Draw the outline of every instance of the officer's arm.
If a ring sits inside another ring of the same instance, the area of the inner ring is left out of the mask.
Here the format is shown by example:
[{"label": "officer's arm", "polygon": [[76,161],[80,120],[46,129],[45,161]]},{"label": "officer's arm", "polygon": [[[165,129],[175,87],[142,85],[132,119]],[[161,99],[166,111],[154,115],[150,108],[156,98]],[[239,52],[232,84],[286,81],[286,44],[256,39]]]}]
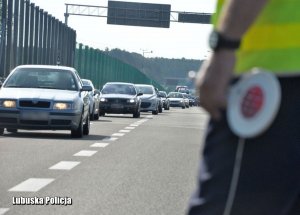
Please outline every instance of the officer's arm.
[{"label": "officer's arm", "polygon": [[241,39],[244,34],[251,25],[255,20],[265,5],[269,0],[227,0],[222,11],[220,20],[217,26],[217,30],[230,38],[235,39]]},{"label": "officer's arm", "polygon": [[[221,115],[220,109],[226,108],[227,96],[226,94],[229,82],[230,82],[236,61],[234,50],[220,50],[217,52],[213,53],[209,61],[206,62],[201,68],[200,74],[197,80],[197,88],[198,88],[201,100],[200,100],[202,107],[206,109],[214,119],[220,119]],[[228,38],[237,39],[241,39],[244,34],[254,21],[264,7],[268,0],[225,0],[226,4],[222,11],[220,20],[217,26],[217,30]]]}]

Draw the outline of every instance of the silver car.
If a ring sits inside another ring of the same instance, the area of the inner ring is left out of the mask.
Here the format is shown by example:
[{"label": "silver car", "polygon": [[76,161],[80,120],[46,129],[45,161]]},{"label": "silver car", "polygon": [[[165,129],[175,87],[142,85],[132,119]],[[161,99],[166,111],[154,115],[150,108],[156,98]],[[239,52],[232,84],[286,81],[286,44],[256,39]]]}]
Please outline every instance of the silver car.
[{"label": "silver car", "polygon": [[151,85],[144,85],[139,84],[135,85],[139,91],[139,92],[143,94],[141,97],[141,112],[145,112],[152,111],[153,116],[154,115],[156,115],[160,112],[160,108],[163,108],[159,105],[161,104],[161,100],[158,96],[155,88]]},{"label": "silver car", "polygon": [[90,111],[89,109],[90,115],[90,119],[91,121],[96,120],[98,120],[100,115],[100,111],[99,107],[100,103],[100,91],[96,89],[95,88],[91,80],[86,79],[82,79],[82,81],[84,85],[88,85],[92,87],[92,91],[90,93],[89,91],[90,107]]},{"label": "silver car", "polygon": [[0,91],[0,134],[3,135],[5,127],[8,132],[17,132],[17,129],[36,130],[71,130],[71,137],[81,137],[89,134],[90,123],[89,120],[89,100],[88,93],[92,88],[83,84],[78,74],[74,68],[67,67],[32,65],[27,65],[15,68],[8,77],[4,83]]}]

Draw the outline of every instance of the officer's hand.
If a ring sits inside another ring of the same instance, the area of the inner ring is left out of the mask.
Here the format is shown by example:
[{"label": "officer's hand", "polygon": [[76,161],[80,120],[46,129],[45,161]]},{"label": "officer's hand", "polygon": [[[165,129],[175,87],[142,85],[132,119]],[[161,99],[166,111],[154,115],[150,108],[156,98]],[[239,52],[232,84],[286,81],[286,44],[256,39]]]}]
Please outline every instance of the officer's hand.
[{"label": "officer's hand", "polygon": [[221,110],[226,108],[227,94],[229,83],[231,79],[234,68],[235,62],[235,55],[234,51],[224,50],[220,50],[212,55],[211,59],[203,64],[201,68],[198,76],[196,81],[196,85],[200,98],[200,105],[210,113],[211,117],[215,120],[220,119],[221,115]]}]

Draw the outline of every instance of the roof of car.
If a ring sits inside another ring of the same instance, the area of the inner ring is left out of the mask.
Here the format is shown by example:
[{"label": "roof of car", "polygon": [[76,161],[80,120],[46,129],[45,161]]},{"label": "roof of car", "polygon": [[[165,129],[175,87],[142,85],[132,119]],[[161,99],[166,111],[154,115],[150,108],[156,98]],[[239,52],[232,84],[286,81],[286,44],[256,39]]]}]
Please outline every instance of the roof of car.
[{"label": "roof of car", "polygon": [[17,67],[15,67],[19,69],[20,68],[39,68],[50,69],[54,69],[65,70],[76,71],[75,69],[71,67],[63,66],[47,65],[22,65]]},{"label": "roof of car", "polygon": [[135,86],[141,86],[154,87],[153,85],[139,84],[135,84]]},{"label": "roof of car", "polygon": [[133,83],[119,82],[108,82],[104,85],[111,84],[117,84],[130,85],[135,85]]}]

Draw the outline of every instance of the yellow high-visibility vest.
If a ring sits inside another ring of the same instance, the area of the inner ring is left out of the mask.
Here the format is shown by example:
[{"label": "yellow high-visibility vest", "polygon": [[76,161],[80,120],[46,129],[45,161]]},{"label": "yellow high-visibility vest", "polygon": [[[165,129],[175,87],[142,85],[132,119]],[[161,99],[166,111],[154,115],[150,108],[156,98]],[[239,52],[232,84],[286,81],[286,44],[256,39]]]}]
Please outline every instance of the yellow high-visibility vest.
[{"label": "yellow high-visibility vest", "polygon": [[[243,73],[255,67],[261,68],[278,73],[299,73],[300,71],[300,0],[270,0],[254,23],[246,33],[242,40],[241,48],[237,52],[237,64],[235,69],[237,73]],[[216,25],[223,5],[226,0],[218,0],[217,11],[213,18],[213,24]]]}]

